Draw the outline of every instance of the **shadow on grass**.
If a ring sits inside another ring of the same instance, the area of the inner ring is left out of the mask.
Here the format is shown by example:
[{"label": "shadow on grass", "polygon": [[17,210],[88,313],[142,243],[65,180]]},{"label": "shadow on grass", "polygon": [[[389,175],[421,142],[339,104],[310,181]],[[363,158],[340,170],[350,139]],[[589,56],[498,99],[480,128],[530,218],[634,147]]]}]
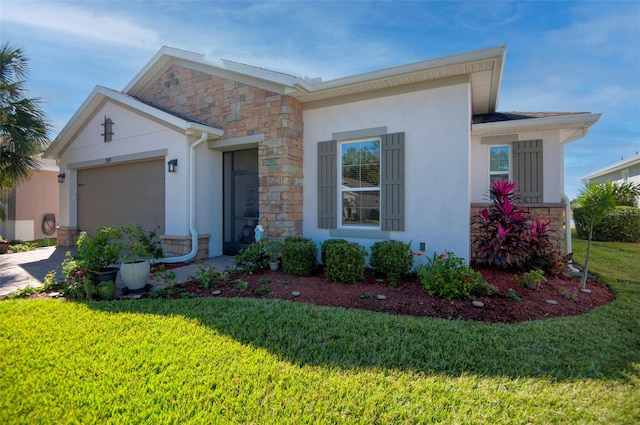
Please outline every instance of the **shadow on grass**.
[{"label": "shadow on grass", "polygon": [[372,368],[414,371],[429,374],[496,376],[516,378],[548,378],[554,380],[569,380],[580,378],[638,380],[637,366],[640,362],[639,304],[640,284],[625,285],[614,284],[617,299],[614,303],[594,310],[582,316],[506,325],[399,316],[365,311],[313,306],[307,304],[265,299],[227,298],[223,299],[207,298],[175,300],[143,300],[127,302],[92,302],[86,304],[95,310],[117,313],[121,312],[160,315],[180,315],[197,321],[248,346],[264,349],[276,356],[295,364],[349,369],[358,368]]}]

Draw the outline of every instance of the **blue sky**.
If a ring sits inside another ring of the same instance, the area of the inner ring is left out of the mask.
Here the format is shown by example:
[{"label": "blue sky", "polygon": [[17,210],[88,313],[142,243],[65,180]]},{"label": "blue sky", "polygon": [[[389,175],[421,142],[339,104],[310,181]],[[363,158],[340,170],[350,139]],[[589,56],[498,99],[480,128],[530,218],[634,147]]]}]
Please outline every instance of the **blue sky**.
[{"label": "blue sky", "polygon": [[570,198],[576,197],[581,185],[578,178],[640,152],[640,2],[612,1],[567,2],[563,1],[432,2],[304,1],[259,2],[173,1],[51,1],[47,2],[0,0],[0,40],[23,49],[30,60],[31,71],[28,78],[30,96],[40,97],[57,134],[97,84],[121,90],[163,45],[232,60],[304,77],[321,77],[325,80],[407,63],[501,45],[508,45],[498,111],[562,111],[603,113],[600,121],[593,126],[587,136],[565,147],[565,189]]}]

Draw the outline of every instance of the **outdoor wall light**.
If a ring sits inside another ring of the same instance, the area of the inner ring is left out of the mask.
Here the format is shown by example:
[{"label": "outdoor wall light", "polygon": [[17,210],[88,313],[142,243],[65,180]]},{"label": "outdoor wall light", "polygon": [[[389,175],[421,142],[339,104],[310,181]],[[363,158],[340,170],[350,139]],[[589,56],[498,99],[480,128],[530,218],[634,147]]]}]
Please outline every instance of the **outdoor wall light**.
[{"label": "outdoor wall light", "polygon": [[113,126],[114,124],[112,120],[106,116],[104,118],[104,122],[105,123],[101,124],[104,128],[104,132],[102,135],[104,138],[104,142],[108,142],[112,141],[113,131]]},{"label": "outdoor wall light", "polygon": [[65,173],[60,173],[62,174],[58,174],[57,179],[58,177],[58,183],[63,183],[65,179],[66,176]]},{"label": "outdoor wall light", "polygon": [[167,164],[168,164],[168,171],[169,173],[173,173],[176,171],[176,167],[178,163],[178,160],[176,159],[171,159],[173,160],[169,160]]}]

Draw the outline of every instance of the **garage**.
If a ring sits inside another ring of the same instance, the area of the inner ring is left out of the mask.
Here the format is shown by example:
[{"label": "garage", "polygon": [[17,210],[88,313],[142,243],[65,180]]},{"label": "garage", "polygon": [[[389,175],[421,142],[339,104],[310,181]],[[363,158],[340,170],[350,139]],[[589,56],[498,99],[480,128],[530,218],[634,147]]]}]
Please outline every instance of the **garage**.
[{"label": "garage", "polygon": [[78,169],[77,174],[78,187],[77,197],[78,229],[93,234],[96,228],[104,226],[111,226],[135,222],[147,230],[158,229],[158,234],[164,234],[165,212],[165,177],[164,158],[144,161],[116,164],[86,169]]}]

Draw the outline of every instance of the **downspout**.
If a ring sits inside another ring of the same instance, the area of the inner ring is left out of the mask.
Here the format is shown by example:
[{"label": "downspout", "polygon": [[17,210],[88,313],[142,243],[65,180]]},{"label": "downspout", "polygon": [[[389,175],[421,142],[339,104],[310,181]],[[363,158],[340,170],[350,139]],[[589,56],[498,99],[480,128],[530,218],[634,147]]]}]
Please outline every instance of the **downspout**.
[{"label": "downspout", "polygon": [[198,249],[198,234],[196,228],[195,221],[195,164],[196,160],[195,153],[195,148],[203,142],[207,140],[207,133],[203,131],[200,138],[190,146],[189,171],[189,230],[191,235],[192,243],[191,251],[184,255],[176,257],[167,257],[157,260],[157,262],[164,263],[174,263],[187,262],[193,259],[197,255]]},{"label": "downspout", "polygon": [[[570,226],[571,218],[571,208],[570,201],[564,191],[561,195],[562,200],[565,202],[565,211],[566,221],[565,228],[566,252],[567,254],[572,253],[572,245],[571,224]],[[568,268],[573,272],[579,271],[572,265],[572,259],[567,264]]]}]

